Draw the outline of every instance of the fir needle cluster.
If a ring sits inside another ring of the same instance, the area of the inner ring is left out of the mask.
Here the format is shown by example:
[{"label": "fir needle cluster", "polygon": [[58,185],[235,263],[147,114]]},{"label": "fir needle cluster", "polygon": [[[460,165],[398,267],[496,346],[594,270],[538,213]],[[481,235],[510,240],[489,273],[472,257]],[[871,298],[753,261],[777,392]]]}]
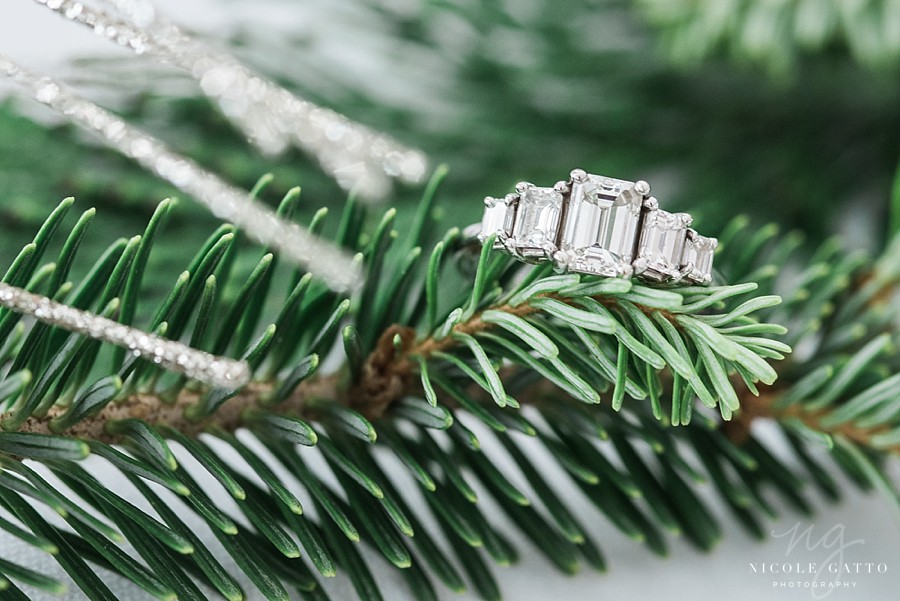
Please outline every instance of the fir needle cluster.
[{"label": "fir needle cluster", "polygon": [[[881,459],[897,451],[898,418],[878,374],[899,364],[891,341],[896,315],[885,297],[898,280],[900,253],[893,247],[875,262],[860,256],[841,260],[835,247],[823,247],[801,279],[804,302],[776,295],[773,267],[798,252],[795,237],[746,228],[740,219],[723,233],[718,264],[731,285],[660,290],[623,280],[554,274],[545,266],[526,266],[490,249],[472,257],[453,227],[436,243],[435,193],[444,172],[440,169],[403,236],[394,229],[396,211],[389,210],[368,230],[366,208],[350,200],[334,229],[332,242],[362,256],[367,285],[349,299],[281,259],[275,249],[237,248],[234,228],[224,225],[205,242],[159,306],[140,311],[142,270],[173,204],[162,203],[141,238],[116,242],[85,276],[75,278],[68,267],[95,212],[87,211],[72,225],[64,202],[14,262],[3,281],[90,311],[118,305],[112,316],[129,325],[145,313],[142,329],[208,352],[239,358],[252,368],[253,381],[236,389],[212,387],[47,323],[24,324],[14,312],[0,315],[4,432],[0,433],[0,524],[14,536],[53,555],[89,599],[114,598],[95,568],[112,569],[159,599],[204,599],[209,589],[228,599],[245,598],[241,583],[178,515],[194,513],[265,599],[327,598],[321,579],[344,574],[362,599],[382,598],[372,567],[359,551],[359,541],[371,546],[404,576],[415,599],[435,599],[440,588],[472,588],[485,599],[500,598],[489,564],[514,564],[519,552],[484,512],[480,499],[490,496],[555,567],[573,573],[582,564],[605,570],[606,559],[590,531],[596,516],[577,514],[565,500],[571,492],[551,483],[525,450],[533,444],[545,448],[572,489],[582,491],[613,526],[657,554],[665,554],[672,534],[708,550],[721,538],[720,520],[695,489],[712,485],[734,517],[754,536],[763,536],[774,509],[762,491],[772,488],[800,512],[813,510],[806,483],[835,499],[840,491],[820,458],[822,450],[859,485],[896,493],[881,469]],[[153,511],[136,507],[78,463],[90,453],[108,462],[136,487]],[[59,590],[60,582],[0,556],[3,594],[20,598],[23,586]],[[800,473],[773,454],[751,425],[757,419],[775,420],[806,471]],[[259,253],[250,274],[233,274],[228,256]],[[63,223],[70,224],[56,262],[42,262]],[[277,212],[291,220],[299,195],[290,193]],[[258,475],[252,481],[222,450],[224,445]],[[312,446],[324,457],[330,475],[310,466]],[[321,357],[341,352],[341,368],[323,370]],[[68,526],[49,522],[35,506],[62,514]],[[215,491],[198,485],[198,468],[217,483]],[[516,476],[498,469],[499,453],[516,466]],[[788,345],[816,345],[817,352],[792,355]],[[308,227],[319,234],[328,216],[322,210]],[[124,552],[121,542],[133,544],[137,557]]]}]

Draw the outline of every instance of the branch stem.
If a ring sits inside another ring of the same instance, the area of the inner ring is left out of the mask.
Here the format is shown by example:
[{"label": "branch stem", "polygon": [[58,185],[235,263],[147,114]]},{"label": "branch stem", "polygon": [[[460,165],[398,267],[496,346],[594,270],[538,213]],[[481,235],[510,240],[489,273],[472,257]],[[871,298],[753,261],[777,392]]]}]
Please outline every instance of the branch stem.
[{"label": "branch stem", "polygon": [[[776,406],[776,402],[780,396],[782,387],[773,386],[766,388],[761,388],[759,396],[755,396],[746,391],[740,400],[741,410],[736,414],[731,422],[723,422],[723,428],[727,436],[735,443],[740,444],[749,439],[751,423],[756,419],[767,418],[781,421],[793,418],[798,419],[811,429],[825,434],[842,436],[864,447],[872,447],[872,437],[890,430],[887,426],[862,427],[850,422],[831,426],[823,425],[822,420],[830,414],[825,410],[808,410],[800,405],[792,405],[782,408]],[[900,443],[878,449],[886,453],[900,454]]]},{"label": "branch stem", "polygon": [[[200,392],[183,390],[173,403],[164,403],[156,394],[136,393],[121,401],[108,404],[97,414],[80,422],[64,433],[68,436],[111,443],[118,442],[118,437],[107,432],[106,423],[137,417],[155,425],[165,425],[193,437],[213,426],[228,431],[234,431],[243,425],[245,410],[262,407],[274,413],[304,417],[309,417],[308,401],[312,399],[329,399],[349,406],[371,419],[381,417],[396,400],[416,391],[417,379],[412,377],[416,357],[427,358],[437,352],[446,351],[460,343],[451,335],[438,339],[431,336],[418,340],[412,328],[394,325],[383,333],[364,364],[360,381],[351,387],[343,386],[337,374],[315,377],[300,383],[290,397],[276,405],[267,405],[262,401],[272,389],[269,383],[253,382],[212,415],[200,420],[189,420],[184,411],[201,401]],[[760,397],[744,394],[740,402],[741,410],[732,421],[722,423],[727,435],[738,444],[748,439],[751,421],[759,418],[784,419],[797,418],[815,431],[839,435],[864,446],[871,446],[871,437],[885,431],[885,427],[862,428],[851,423],[827,428],[821,423],[827,412],[805,410],[797,405],[779,410],[774,404],[780,393],[780,386],[761,389]],[[17,431],[44,434],[57,434],[50,429],[50,422],[65,411],[66,407],[53,407],[45,416],[29,418]],[[481,319],[481,311],[454,326],[453,332],[474,335],[497,326]],[[489,309],[523,317],[536,313],[538,309],[527,303],[494,305]],[[615,306],[615,298],[593,297],[608,307]],[[883,451],[900,454],[900,444],[888,447]],[[567,302],[566,298],[553,294],[541,295]],[[394,342],[398,335],[402,343],[398,348]],[[533,402],[537,399],[521,398],[522,402]],[[674,322],[671,314],[663,312],[667,318]],[[651,313],[647,307],[640,307],[645,313]]]}]

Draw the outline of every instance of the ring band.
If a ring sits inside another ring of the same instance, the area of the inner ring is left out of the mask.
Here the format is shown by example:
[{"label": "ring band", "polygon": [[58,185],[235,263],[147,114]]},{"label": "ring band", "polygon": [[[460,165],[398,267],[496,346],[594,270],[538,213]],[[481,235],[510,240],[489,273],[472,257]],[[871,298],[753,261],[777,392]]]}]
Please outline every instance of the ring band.
[{"label": "ring band", "polygon": [[671,213],[658,208],[658,201],[650,195],[650,185],[644,181],[633,182],[591,174],[575,168],[567,181],[560,181],[553,187],[539,187],[526,182],[517,184],[516,192],[503,198],[486,197],[482,222],[465,229],[483,243],[492,235],[496,234],[495,248],[503,249],[516,258],[528,262],[553,261],[556,270],[610,277],[637,278],[654,283],[707,285],[712,279],[713,256],[718,243],[716,239],[700,235],[690,227],[693,218],[686,213]]}]

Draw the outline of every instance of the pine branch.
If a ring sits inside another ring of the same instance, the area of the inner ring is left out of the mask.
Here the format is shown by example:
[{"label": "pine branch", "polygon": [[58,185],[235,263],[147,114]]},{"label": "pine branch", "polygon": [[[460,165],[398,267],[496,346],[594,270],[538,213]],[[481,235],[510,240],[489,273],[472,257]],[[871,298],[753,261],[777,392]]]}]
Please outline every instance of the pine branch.
[{"label": "pine branch", "polygon": [[[112,298],[127,299],[118,315],[202,349],[244,358],[254,370],[254,382],[239,390],[213,389],[42,324],[18,324],[15,314],[0,314],[0,360],[6,367],[0,394],[5,409],[36,407],[20,431],[0,433],[0,500],[14,537],[52,551],[90,599],[111,598],[87,562],[115,570],[158,598],[201,598],[193,581],[207,583],[227,598],[239,598],[239,586],[177,515],[184,510],[199,516],[266,599],[285,599],[289,587],[324,595],[316,578],[345,572],[363,599],[380,599],[368,566],[351,543],[363,539],[406,575],[415,598],[434,599],[433,576],[455,591],[468,583],[487,599],[500,595],[485,560],[511,564],[517,553],[483,513],[479,498],[488,494],[558,569],[572,573],[580,560],[604,570],[603,556],[581,521],[522,450],[540,444],[615,527],[660,555],[668,552],[665,532],[681,533],[696,546],[709,550],[721,536],[720,526],[692,489],[706,479],[751,535],[764,536],[763,518],[774,513],[759,488],[771,484],[799,511],[811,511],[798,476],[753,435],[752,420],[771,417],[780,423],[811,479],[832,497],[839,493],[807,447],[831,440],[834,459],[858,484],[891,490],[877,459],[894,451],[895,412],[875,374],[900,372],[893,350],[874,332],[893,332],[890,305],[882,300],[898,279],[897,251],[887,252],[876,264],[826,244],[801,273],[795,295],[780,305],[774,280],[782,264],[797,253],[797,240],[769,228],[750,229],[738,222],[723,233],[719,264],[730,286],[658,290],[623,281],[561,275],[513,261],[484,247],[477,260],[452,228],[430,253],[422,253],[438,224],[433,217],[438,175],[402,237],[394,230],[396,213],[389,210],[366,236],[364,211],[351,200],[332,239],[358,253],[369,284],[350,301],[278,261],[277,254],[236,245],[233,228],[221,227],[201,247],[167,297],[152,311],[141,307],[140,270],[151,247],[114,243],[76,287],[56,270],[70,264],[84,227],[76,224],[55,264],[40,265],[50,239],[47,228],[14,262],[5,279],[88,310],[107,306]],[[90,452],[120,469],[155,510],[149,514],[129,503],[77,464]],[[252,524],[247,529],[180,465],[184,456],[191,455]],[[523,488],[499,470],[489,437],[515,462],[529,488]],[[419,486],[409,491],[374,453],[384,448]],[[46,523],[24,499],[64,514],[75,534]],[[281,469],[291,473],[313,500],[318,518],[304,514],[294,485],[277,476]],[[319,448],[335,480],[307,466],[304,447]],[[0,573],[50,589],[59,583],[6,567]],[[409,500],[420,493],[440,530],[430,530]],[[320,372],[320,359],[343,345],[341,368]],[[128,559],[116,545],[125,537],[143,560]],[[780,337],[818,350],[794,356]],[[286,196],[278,212],[289,217],[299,196]],[[260,477],[250,482],[235,465],[236,456]],[[451,541],[452,556],[432,543],[438,535]],[[156,218],[143,240],[161,240]],[[318,233],[325,223],[321,212],[310,227]],[[793,324],[790,335],[777,321]],[[162,498],[148,484],[168,491]]]},{"label": "pine branch", "polygon": [[[439,338],[434,333],[417,341],[414,328],[393,324],[382,334],[363,366],[361,377],[350,386],[341,387],[334,374],[302,381],[290,396],[274,405],[269,400],[276,391],[273,383],[257,383],[242,390],[217,412],[198,420],[184,416],[201,401],[199,392],[184,389],[172,403],[146,393],[137,393],[105,407],[96,415],[64,430],[57,425],[69,408],[55,406],[44,416],[33,416],[17,430],[24,432],[67,435],[116,443],[119,439],[103,429],[110,420],[138,418],[157,426],[168,426],[189,435],[195,435],[212,425],[232,432],[243,424],[242,414],[256,407],[269,408],[272,412],[308,417],[315,416],[315,410],[307,410],[307,400],[326,397],[342,404],[350,404],[368,418],[381,417],[397,400],[420,390],[411,380],[415,363],[465,346],[463,341],[489,334],[498,328],[520,338],[522,342],[533,343],[549,357],[555,358],[560,352],[549,338],[525,319],[542,311],[542,303],[551,302],[555,312],[567,306],[576,322],[594,329],[609,330],[613,315],[607,312],[591,315],[579,306],[590,298],[604,307],[615,310],[630,299],[638,298],[679,311],[680,300],[670,293],[646,288],[633,288],[630,283],[601,281],[585,286],[572,276],[539,279],[537,285],[523,286],[514,294],[474,312],[468,319],[454,323],[446,335]],[[634,307],[647,316],[659,315],[674,328],[681,327],[675,313],[635,302]],[[630,345],[650,358],[656,370],[666,366],[663,358],[632,337]],[[706,289],[702,291],[721,296],[752,290],[752,285],[734,289]],[[582,294],[591,290],[609,290],[607,294]],[[588,393],[589,400],[596,401],[595,395]],[[545,290],[531,295],[530,290]],[[562,292],[549,292],[559,287]],[[600,318],[608,319],[605,326]]]}]

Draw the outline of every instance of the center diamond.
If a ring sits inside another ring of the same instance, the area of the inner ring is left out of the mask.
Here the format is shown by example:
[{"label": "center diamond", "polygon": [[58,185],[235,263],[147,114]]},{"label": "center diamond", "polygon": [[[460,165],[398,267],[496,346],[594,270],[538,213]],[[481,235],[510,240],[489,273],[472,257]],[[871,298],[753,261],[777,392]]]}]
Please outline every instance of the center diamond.
[{"label": "center diamond", "polygon": [[640,218],[643,196],[634,190],[633,182],[593,175],[588,175],[581,180],[573,182],[560,245],[563,251],[558,257],[565,267],[576,271],[612,277],[630,275]]}]

